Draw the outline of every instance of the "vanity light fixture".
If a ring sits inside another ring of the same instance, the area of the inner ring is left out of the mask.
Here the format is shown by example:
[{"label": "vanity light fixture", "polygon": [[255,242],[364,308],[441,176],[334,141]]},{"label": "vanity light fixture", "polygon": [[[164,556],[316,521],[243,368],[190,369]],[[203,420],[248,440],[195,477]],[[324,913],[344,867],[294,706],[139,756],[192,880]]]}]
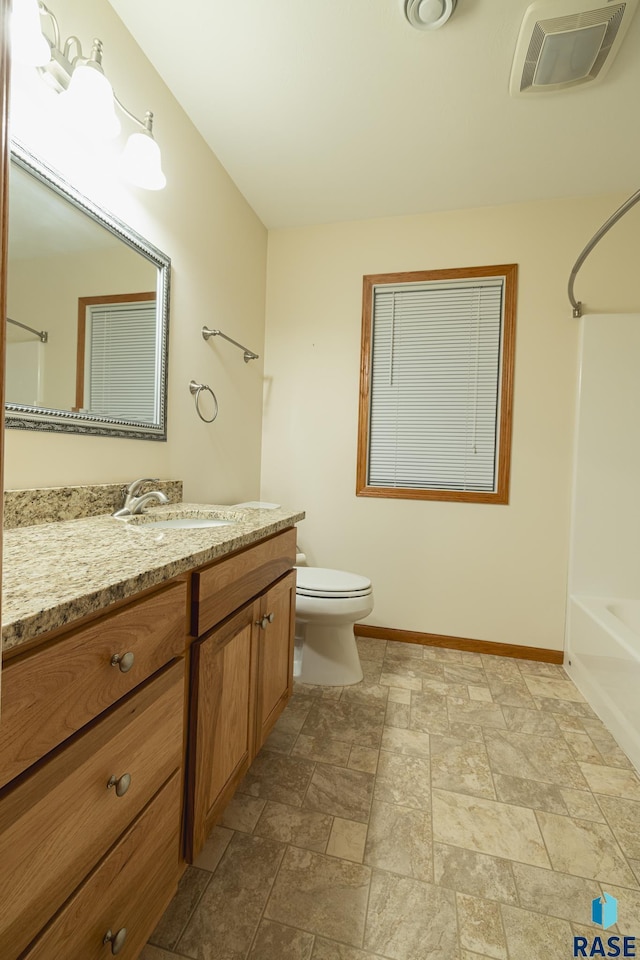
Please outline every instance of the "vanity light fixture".
[{"label": "vanity light fixture", "polygon": [[[83,56],[80,40],[75,36],[68,37],[62,46],[58,20],[42,0],[15,0],[12,21],[12,49],[19,60],[36,66],[45,83],[59,94],[61,110],[69,121],[96,139],[113,139],[119,135],[121,126],[116,107],[140,129],[129,136],[120,161],[120,168],[124,177],[136,186],[152,190],[162,189],[167,183],[161,167],[161,156],[159,147],[153,136],[153,114],[148,111],[142,121],[125,107],[115,94],[102,66],[102,41],[94,39],[89,56]],[[50,37],[43,28],[43,21],[49,28]]]}]

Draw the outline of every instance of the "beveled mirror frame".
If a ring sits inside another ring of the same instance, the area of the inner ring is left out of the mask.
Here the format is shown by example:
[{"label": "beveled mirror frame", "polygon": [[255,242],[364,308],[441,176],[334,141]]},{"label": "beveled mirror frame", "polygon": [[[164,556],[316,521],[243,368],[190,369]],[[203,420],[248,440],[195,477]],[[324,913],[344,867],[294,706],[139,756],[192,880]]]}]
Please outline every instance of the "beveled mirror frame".
[{"label": "beveled mirror frame", "polygon": [[7,428],[125,438],[166,441],[167,437],[166,414],[167,402],[168,346],[169,320],[170,258],[163,253],[124,222],[85,196],[64,179],[59,173],[33,154],[19,141],[11,140],[11,161],[87,215],[153,264],[158,269],[157,288],[157,315],[160,326],[159,414],[158,421],[151,424],[116,419],[85,413],[5,402],[5,424]]}]

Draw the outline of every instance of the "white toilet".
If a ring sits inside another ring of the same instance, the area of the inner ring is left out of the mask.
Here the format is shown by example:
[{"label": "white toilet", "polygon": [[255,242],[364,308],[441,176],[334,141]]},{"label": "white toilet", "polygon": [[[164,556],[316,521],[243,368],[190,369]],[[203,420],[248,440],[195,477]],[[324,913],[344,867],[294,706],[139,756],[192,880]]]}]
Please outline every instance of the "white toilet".
[{"label": "white toilet", "polygon": [[354,623],[366,617],[373,611],[373,594],[371,581],[365,577],[342,571],[316,567],[298,566],[296,593],[296,645],[298,653],[302,648],[302,663],[296,656],[296,673],[301,681],[311,684],[335,686],[345,686],[360,682],[363,677],[354,632]]}]

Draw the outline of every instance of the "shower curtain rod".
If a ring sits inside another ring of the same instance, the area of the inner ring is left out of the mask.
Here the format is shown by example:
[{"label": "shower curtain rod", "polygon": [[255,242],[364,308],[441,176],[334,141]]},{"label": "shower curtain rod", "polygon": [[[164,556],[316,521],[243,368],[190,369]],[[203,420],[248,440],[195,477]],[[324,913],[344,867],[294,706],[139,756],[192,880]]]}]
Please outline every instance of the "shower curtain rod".
[{"label": "shower curtain rod", "polygon": [[6,322],[13,324],[26,330],[34,334],[39,338],[41,342],[46,343],[48,342],[48,331],[39,331],[21,322],[14,320],[10,317],[6,317]]},{"label": "shower curtain rod", "polygon": [[587,244],[578,258],[571,272],[568,287],[568,294],[573,310],[573,318],[580,318],[583,314],[583,305],[581,301],[577,301],[574,296],[574,284],[577,274],[587,257],[601,239],[634,205],[640,201],[640,189],[622,204],[594,235]]}]

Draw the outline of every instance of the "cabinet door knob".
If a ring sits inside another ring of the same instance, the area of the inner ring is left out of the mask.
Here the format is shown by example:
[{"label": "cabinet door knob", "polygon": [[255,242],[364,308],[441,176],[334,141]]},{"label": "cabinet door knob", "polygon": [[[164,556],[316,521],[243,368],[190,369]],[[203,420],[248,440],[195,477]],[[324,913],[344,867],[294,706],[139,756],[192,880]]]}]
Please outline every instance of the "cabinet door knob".
[{"label": "cabinet door knob", "polygon": [[106,933],[103,940],[103,944],[111,943],[111,949],[112,955],[117,955],[122,949],[125,943],[127,932],[126,928],[122,928],[114,935],[110,929]]},{"label": "cabinet door knob", "polygon": [[264,630],[266,630],[269,623],[272,623],[274,620],[274,613],[270,613],[263,616],[261,620],[257,621],[256,620],[256,624],[260,626]]},{"label": "cabinet door knob", "polygon": [[118,666],[120,671],[124,673],[128,672],[132,667],[134,663],[134,656],[133,652],[128,652],[123,655],[114,654],[110,661],[112,666]]},{"label": "cabinet door knob", "polygon": [[116,778],[115,775],[111,776],[107,784],[107,788],[110,789],[115,786],[116,790],[116,795],[120,797],[124,796],[128,790],[131,783],[131,774],[126,773],[119,778]]}]

